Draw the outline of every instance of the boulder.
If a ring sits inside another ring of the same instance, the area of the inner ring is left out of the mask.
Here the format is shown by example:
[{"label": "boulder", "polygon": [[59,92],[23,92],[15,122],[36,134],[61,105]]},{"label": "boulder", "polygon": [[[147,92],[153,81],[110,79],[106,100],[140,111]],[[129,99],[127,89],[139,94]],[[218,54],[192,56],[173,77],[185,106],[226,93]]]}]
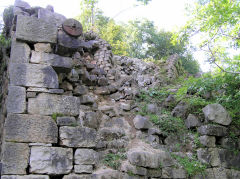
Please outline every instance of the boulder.
[{"label": "boulder", "polygon": [[187,128],[190,128],[197,127],[201,126],[201,122],[200,121],[195,115],[189,114],[186,120],[185,119],[185,124]]},{"label": "boulder", "polygon": [[229,114],[223,106],[219,104],[211,104],[207,105],[207,106],[203,108],[203,112],[205,116],[205,118],[208,122],[209,121],[219,124],[224,125],[228,125],[230,124],[232,120]]},{"label": "boulder", "polygon": [[182,179],[187,178],[187,175],[185,170],[180,168],[175,168],[165,167],[167,168],[163,168],[162,171],[162,178],[167,178],[178,179]]},{"label": "boulder", "polygon": [[99,156],[97,152],[92,149],[77,149],[74,156],[74,162],[75,164],[88,165],[93,165],[97,163],[99,159]]},{"label": "boulder", "polygon": [[36,64],[26,64],[10,63],[9,68],[10,81],[10,85],[20,86],[33,87],[52,88],[58,88],[59,86],[58,81],[58,77],[56,73],[51,66]]},{"label": "boulder", "polygon": [[232,173],[230,169],[226,169],[222,167],[220,168],[213,168],[213,172],[216,179],[232,179],[233,177],[232,178]]},{"label": "boulder", "polygon": [[216,144],[216,140],[215,136],[209,136],[203,135],[205,136],[200,136],[199,138],[200,142],[203,146],[210,147],[215,147],[216,146],[215,142]]},{"label": "boulder", "polygon": [[121,165],[121,171],[125,172],[126,173],[133,173],[135,175],[140,175],[145,176],[147,175],[147,171],[149,171],[145,168],[141,167],[137,167],[133,165],[131,165],[128,161],[124,161]]},{"label": "boulder", "polygon": [[88,93],[88,88],[84,85],[78,85],[74,88],[73,93],[73,94],[77,96],[84,95]]},{"label": "boulder", "polygon": [[30,171],[31,173],[42,174],[51,174],[53,175],[66,174],[70,173],[73,167],[73,149],[68,148],[52,147],[48,147],[34,146],[31,148],[30,163]]},{"label": "boulder", "polygon": [[2,170],[2,174],[5,175],[9,174],[11,175],[15,174],[20,175],[26,174],[26,170],[28,166],[29,154],[29,149],[28,144],[5,142],[7,143],[3,143],[2,160],[3,167]]},{"label": "boulder", "polygon": [[19,142],[28,142],[47,143],[57,143],[58,133],[58,129],[56,124],[51,117],[47,116],[30,115],[24,114],[8,114],[5,124],[4,129],[5,127],[5,139],[6,141]]},{"label": "boulder", "polygon": [[219,125],[215,125],[209,124],[207,125],[205,125],[198,128],[197,131],[202,135],[218,136],[226,136],[227,134],[227,128]]},{"label": "boulder", "polygon": [[11,48],[10,63],[29,63],[31,51],[30,47],[25,43],[17,41],[16,40],[14,37],[12,40]]},{"label": "boulder", "polygon": [[70,116],[77,116],[79,113],[80,100],[78,97],[59,95],[44,93],[42,93],[38,95],[37,98],[30,98],[28,102],[28,112],[31,114],[50,115],[58,113],[59,114]]},{"label": "boulder", "polygon": [[99,117],[98,113],[94,112],[86,112],[85,118],[84,121],[84,126],[97,129],[99,125]]},{"label": "boulder", "polygon": [[56,71],[63,72],[70,72],[73,66],[73,62],[72,58],[67,57],[63,57],[58,55],[48,53],[32,51],[32,55],[30,61],[32,63],[40,64],[44,64],[52,66]]},{"label": "boulder", "polygon": [[177,117],[184,118],[186,115],[189,107],[186,103],[182,102],[180,102],[173,110],[171,114],[172,116]]},{"label": "boulder", "polygon": [[9,86],[8,88],[7,105],[7,112],[10,113],[24,113],[26,110],[26,89],[24,87],[14,86]]},{"label": "boulder", "polygon": [[146,109],[147,112],[152,114],[156,114],[156,113],[160,112],[159,109],[156,104],[147,104]]},{"label": "boulder", "polygon": [[226,149],[221,149],[220,148],[219,153],[221,164],[221,166],[227,168],[234,168],[232,167],[239,169],[240,169],[240,153],[238,152],[233,152],[232,150]]},{"label": "boulder", "polygon": [[38,19],[41,19],[49,23],[53,24],[58,27],[61,26],[66,19],[67,18],[62,15],[51,11],[50,10],[41,8],[40,10],[39,8],[38,15]]},{"label": "boulder", "polygon": [[92,148],[96,146],[96,130],[90,128],[84,127],[71,127],[63,126],[65,127],[60,127],[60,139],[61,145],[71,147],[79,147]]},{"label": "boulder", "polygon": [[31,17],[19,15],[17,18],[16,34],[16,38],[17,40],[26,41],[32,43],[38,42],[53,43],[55,44],[57,41],[57,28],[54,24],[47,22],[46,21],[42,19],[38,19],[34,17]]},{"label": "boulder", "polygon": [[221,165],[220,157],[219,154],[219,150],[216,148],[211,148],[205,149],[201,148],[197,150],[197,154],[199,161],[200,161],[205,164],[207,164],[213,167],[216,167]]},{"label": "boulder", "polygon": [[148,118],[140,115],[137,115],[133,120],[135,128],[138,129],[150,129],[148,128],[152,127],[152,125]]}]

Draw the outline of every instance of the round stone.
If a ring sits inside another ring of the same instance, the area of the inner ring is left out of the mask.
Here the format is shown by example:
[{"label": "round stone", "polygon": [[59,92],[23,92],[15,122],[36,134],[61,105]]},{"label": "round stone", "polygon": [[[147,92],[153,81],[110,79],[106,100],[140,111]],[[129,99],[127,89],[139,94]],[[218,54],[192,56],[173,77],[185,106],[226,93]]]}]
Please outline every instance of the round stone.
[{"label": "round stone", "polygon": [[74,19],[69,19],[65,20],[62,26],[63,26],[63,30],[69,35],[74,37],[78,37],[78,36],[82,35],[83,30],[82,25],[80,22]]}]

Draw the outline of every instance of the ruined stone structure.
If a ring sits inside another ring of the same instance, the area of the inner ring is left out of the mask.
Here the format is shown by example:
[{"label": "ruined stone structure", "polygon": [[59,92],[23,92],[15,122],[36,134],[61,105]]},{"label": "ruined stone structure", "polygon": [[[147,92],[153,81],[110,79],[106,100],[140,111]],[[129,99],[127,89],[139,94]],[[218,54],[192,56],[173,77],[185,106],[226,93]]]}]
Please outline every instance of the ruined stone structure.
[{"label": "ruined stone structure", "polygon": [[[52,7],[42,8],[38,7],[33,8],[21,0],[16,0],[14,8],[14,23],[12,29],[12,37],[11,56],[3,75],[2,94],[1,123],[3,127],[1,161],[3,165],[2,174],[2,179],[88,179],[93,178],[100,179],[177,178],[188,178],[186,171],[177,163],[170,153],[174,151],[173,146],[176,140],[173,136],[164,136],[161,131],[152,124],[147,117],[135,114],[139,109],[134,99],[140,90],[151,88],[163,83],[158,67],[152,63],[147,63],[138,59],[116,56],[112,54],[110,45],[91,31],[78,37],[70,35],[62,29],[62,24],[66,21],[65,17],[54,12]],[[229,139],[224,137],[227,133],[227,126],[231,123],[231,119],[221,106],[215,105],[204,108],[207,121],[211,121],[216,124],[210,125],[199,120],[190,114],[186,120],[188,128],[197,127],[201,136],[200,141],[204,147],[197,149],[198,159],[209,165],[206,171],[207,178],[240,178],[240,173],[232,167],[240,168],[240,155],[235,156],[223,147],[228,145]],[[121,156],[121,164],[110,168],[102,161],[111,162],[105,158],[106,154]],[[180,103],[174,110],[172,115],[184,117],[186,106]],[[177,76],[172,74],[177,68],[171,59],[166,69],[173,79]],[[161,108],[153,103],[146,107],[150,112],[159,114]],[[221,148],[216,147],[217,138],[221,138]],[[213,112],[221,111],[220,120],[218,115]],[[203,178],[202,173],[193,178]],[[192,155],[186,151],[183,155]],[[168,98],[165,103],[172,98]]]}]

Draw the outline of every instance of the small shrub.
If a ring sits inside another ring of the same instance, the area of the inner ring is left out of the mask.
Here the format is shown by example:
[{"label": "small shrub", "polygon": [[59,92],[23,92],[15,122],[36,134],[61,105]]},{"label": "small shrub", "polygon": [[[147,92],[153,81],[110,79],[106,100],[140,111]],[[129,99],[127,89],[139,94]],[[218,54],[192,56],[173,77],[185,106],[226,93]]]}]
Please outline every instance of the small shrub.
[{"label": "small shrub", "polygon": [[204,173],[204,172],[207,167],[206,165],[201,163],[201,162],[196,159],[196,157],[195,157],[191,159],[187,157],[181,157],[176,155],[172,155],[178,162],[186,171],[188,175],[189,176],[193,176],[199,173]]},{"label": "small shrub", "polygon": [[65,116],[63,114],[59,113],[53,113],[52,115],[52,119],[55,121],[57,121],[57,117],[60,117]]},{"label": "small shrub", "polygon": [[124,153],[119,153],[115,154],[111,153],[109,153],[105,155],[103,161],[104,164],[116,170],[117,169],[118,169],[120,165],[122,160],[126,159],[126,154]]}]

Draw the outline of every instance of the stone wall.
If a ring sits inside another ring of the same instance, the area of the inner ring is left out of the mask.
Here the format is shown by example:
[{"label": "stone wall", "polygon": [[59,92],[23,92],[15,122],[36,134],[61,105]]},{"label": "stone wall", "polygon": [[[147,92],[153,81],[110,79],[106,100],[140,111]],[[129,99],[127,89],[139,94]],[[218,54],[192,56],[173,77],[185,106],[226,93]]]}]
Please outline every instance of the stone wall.
[{"label": "stone wall", "polygon": [[[173,73],[178,73],[177,67],[178,63],[174,56],[162,68],[152,63],[126,57],[114,56],[111,51],[111,46],[92,32],[88,32],[78,37],[73,37],[63,30],[62,25],[66,20],[65,16],[55,13],[51,6],[44,8],[36,7],[32,8],[27,3],[20,0],[16,0],[14,7],[14,21],[12,29],[12,40],[10,61],[7,65],[9,80],[4,70],[2,90],[3,97],[2,104],[6,106],[7,113],[1,107],[1,120],[4,124],[4,135],[2,135],[2,147],[1,160],[3,164],[2,179],[95,179],[111,178],[115,179],[162,178],[188,178],[187,173],[170,154],[174,151],[171,145],[179,139],[172,139],[172,136],[165,136],[147,117],[135,114],[139,111],[138,103],[135,99],[143,89],[153,88],[164,84],[160,70],[166,71],[173,78],[177,77]],[[191,128],[198,128],[200,134],[202,134],[201,141],[207,148],[199,148],[197,152],[199,160],[210,164],[207,170],[207,178],[220,178],[216,175],[236,178],[240,177],[240,173],[230,168],[233,164],[239,165],[239,159],[234,157],[225,150],[215,148],[215,138],[225,136],[227,127],[221,125],[229,125],[231,121],[224,120],[220,125],[211,125],[191,123],[190,116],[185,124]],[[160,115],[161,109],[158,104],[149,104],[146,108],[151,114]],[[185,109],[184,105],[178,104],[171,115],[186,115],[181,113]],[[180,155],[192,154],[185,152]],[[225,145],[227,140],[222,139]],[[199,175],[194,178],[203,178]],[[7,102],[4,100],[7,95]]]}]

